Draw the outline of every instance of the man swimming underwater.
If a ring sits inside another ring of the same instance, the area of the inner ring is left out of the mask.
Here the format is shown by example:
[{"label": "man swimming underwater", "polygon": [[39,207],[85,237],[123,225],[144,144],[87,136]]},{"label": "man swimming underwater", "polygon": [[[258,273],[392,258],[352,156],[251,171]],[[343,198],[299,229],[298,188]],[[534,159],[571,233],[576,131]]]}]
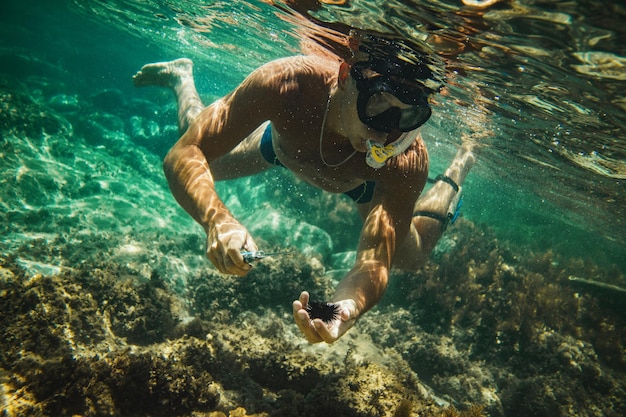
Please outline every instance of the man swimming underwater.
[{"label": "man swimming underwater", "polygon": [[179,204],[205,229],[207,236],[207,256],[220,272],[242,276],[252,268],[243,258],[242,251],[258,251],[257,245],[244,226],[237,221],[216,193],[215,181],[255,174],[277,165],[287,168],[298,177],[328,192],[347,194],[353,199],[364,221],[358,241],[356,261],[338,285],[332,298],[337,314],[332,320],[312,319],[307,311],[310,295],[304,290],[293,304],[293,315],[297,325],[309,342],[334,342],[353,326],[356,320],[380,300],[387,286],[391,266],[414,272],[425,262],[455,210],[462,184],[475,159],[470,146],[463,145],[446,171],[424,195],[420,196],[427,180],[429,160],[419,129],[431,116],[428,97],[437,92],[441,85],[426,58],[410,62],[399,57],[372,54],[351,64],[317,56],[296,56],[272,61],[254,71],[230,93],[204,108],[194,84],[191,60],[185,59],[145,65],[133,78],[136,86],[156,85],[171,88],[177,96],[181,137],[164,159],[164,170],[172,192]]}]

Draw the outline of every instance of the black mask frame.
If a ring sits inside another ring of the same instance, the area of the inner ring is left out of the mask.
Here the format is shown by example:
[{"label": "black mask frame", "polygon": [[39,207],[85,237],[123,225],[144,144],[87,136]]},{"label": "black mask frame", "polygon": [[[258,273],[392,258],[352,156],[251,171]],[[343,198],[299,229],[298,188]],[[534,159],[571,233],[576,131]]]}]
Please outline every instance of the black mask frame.
[{"label": "black mask frame", "polygon": [[[370,68],[367,62],[354,63],[351,69],[351,75],[355,79],[359,93],[357,100],[357,109],[360,120],[369,127],[378,131],[388,133],[394,130],[405,132],[415,130],[426,122],[430,117],[432,113],[427,100],[428,95],[422,88],[394,75],[375,75],[371,77],[364,77],[363,71]],[[372,96],[383,93],[390,93],[411,108],[392,107],[374,116],[368,116],[366,111],[367,105]]]}]

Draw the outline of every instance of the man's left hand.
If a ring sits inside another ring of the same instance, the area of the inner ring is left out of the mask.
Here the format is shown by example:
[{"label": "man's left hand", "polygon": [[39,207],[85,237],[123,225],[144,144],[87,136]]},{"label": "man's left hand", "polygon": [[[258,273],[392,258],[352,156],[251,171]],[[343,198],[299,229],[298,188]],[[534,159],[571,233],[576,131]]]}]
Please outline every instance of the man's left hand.
[{"label": "man's left hand", "polygon": [[318,343],[323,341],[330,344],[334,342],[344,334],[355,324],[357,316],[355,301],[350,299],[337,301],[333,303],[339,305],[339,317],[327,323],[318,318],[312,320],[306,310],[306,307],[309,301],[309,292],[303,291],[298,300],[293,302],[293,315],[299,329],[310,343]]}]

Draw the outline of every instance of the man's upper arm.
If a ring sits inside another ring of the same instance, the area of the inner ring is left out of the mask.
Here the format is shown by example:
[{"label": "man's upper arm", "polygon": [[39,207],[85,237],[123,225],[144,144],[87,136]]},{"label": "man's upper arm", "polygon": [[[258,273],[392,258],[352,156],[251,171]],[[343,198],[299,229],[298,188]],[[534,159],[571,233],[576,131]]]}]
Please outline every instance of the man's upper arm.
[{"label": "man's upper arm", "polygon": [[181,145],[195,145],[200,147],[208,162],[212,161],[231,151],[235,147],[265,121],[273,119],[279,111],[282,101],[279,86],[267,77],[268,71],[262,67],[248,76],[235,90],[224,97],[216,101],[202,111],[181,139]]}]

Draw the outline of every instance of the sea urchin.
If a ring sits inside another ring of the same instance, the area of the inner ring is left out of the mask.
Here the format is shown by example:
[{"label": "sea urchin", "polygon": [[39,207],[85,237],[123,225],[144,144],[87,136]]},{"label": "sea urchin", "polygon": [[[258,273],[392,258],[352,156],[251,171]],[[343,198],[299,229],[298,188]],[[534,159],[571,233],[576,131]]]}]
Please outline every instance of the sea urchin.
[{"label": "sea urchin", "polygon": [[334,303],[322,302],[311,301],[306,305],[306,310],[309,315],[311,319],[319,318],[325,323],[329,323],[339,318],[340,314],[340,308],[339,304]]}]

